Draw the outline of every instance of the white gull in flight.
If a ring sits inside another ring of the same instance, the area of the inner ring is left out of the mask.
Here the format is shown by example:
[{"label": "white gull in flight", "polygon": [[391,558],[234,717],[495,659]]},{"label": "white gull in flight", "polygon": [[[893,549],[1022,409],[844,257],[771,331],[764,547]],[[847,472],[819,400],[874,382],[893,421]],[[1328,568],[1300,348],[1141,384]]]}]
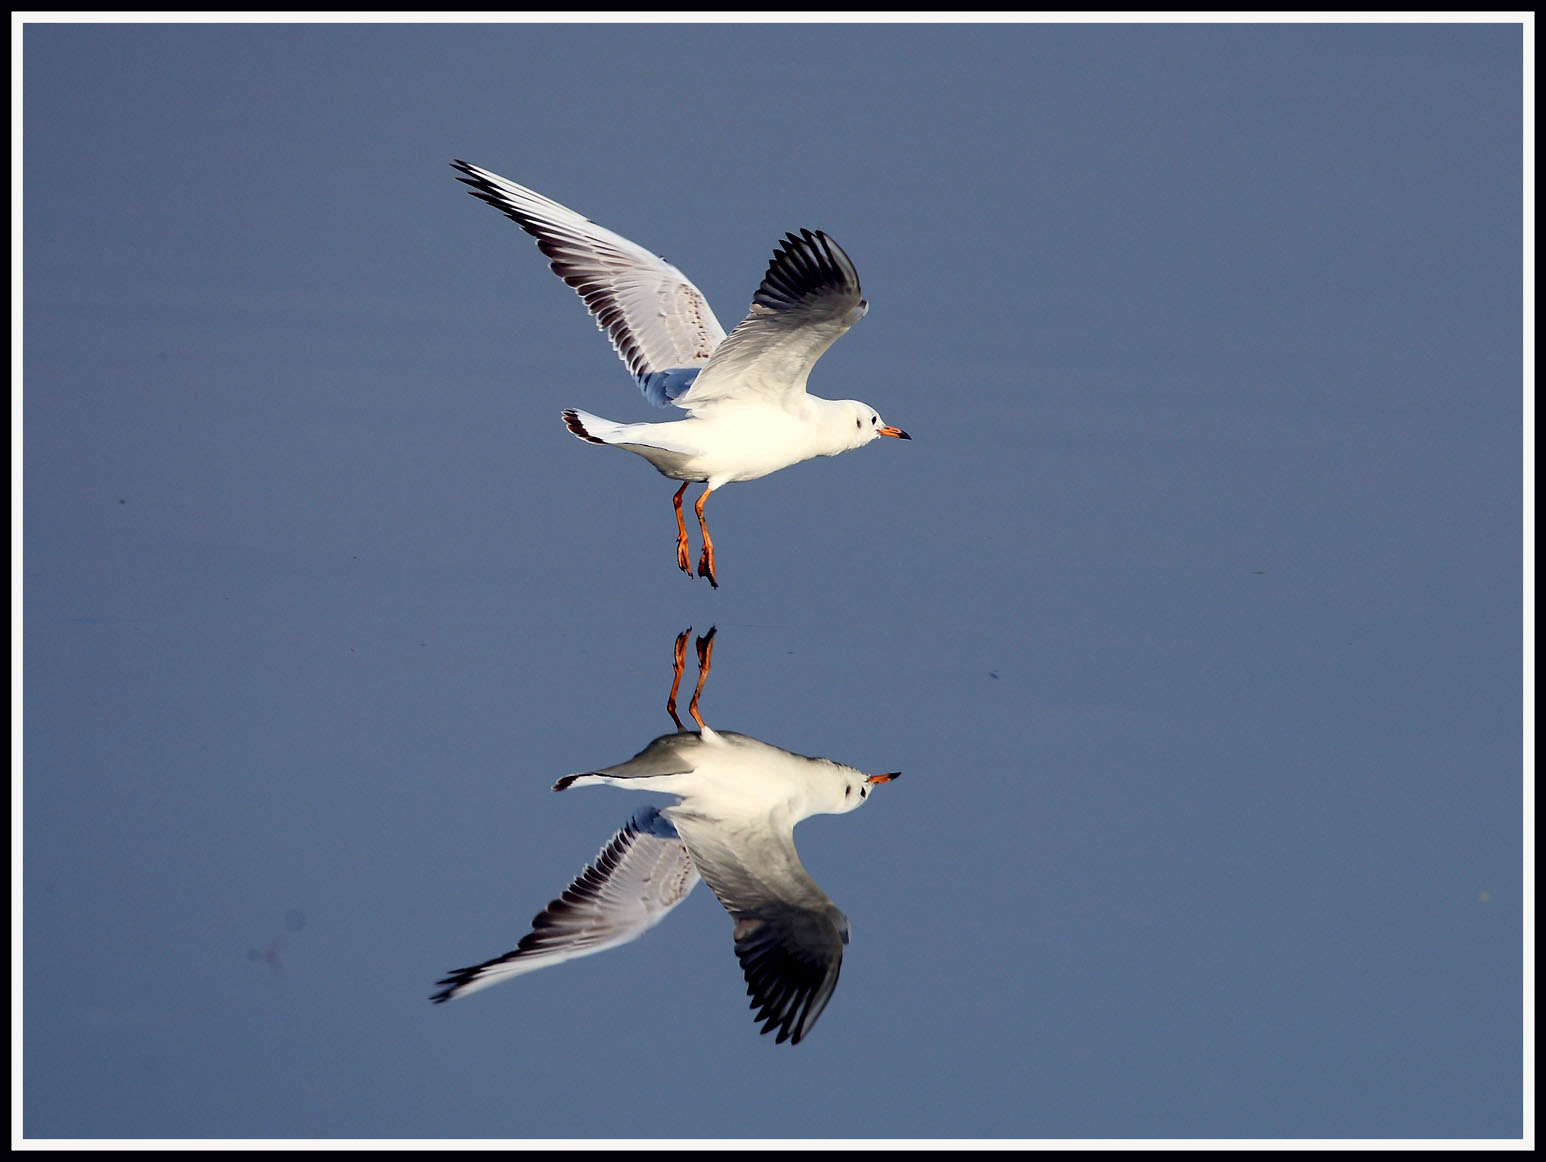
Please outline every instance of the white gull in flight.
[{"label": "white gull in flight", "polygon": [[701,292],[669,262],[538,193],[465,161],[452,161],[472,194],[505,213],[534,238],[555,272],[581,296],[651,404],[685,409],[688,419],[657,423],[618,423],[572,408],[561,413],[570,432],[585,441],[622,447],[643,457],[666,477],[683,482],[673,498],[677,527],[677,567],[693,576],[681,500],[690,482],[707,484],[694,507],[704,540],[696,571],[717,588],[714,548],[702,509],[710,493],[725,484],[755,479],[809,458],[839,454],[883,436],[911,439],[902,429],[885,424],[872,406],[855,400],[827,400],[806,393],[807,376],[822,353],[868,311],[854,266],[840,247],[821,230],[787,234],[776,251],[745,319],[727,336]]}]

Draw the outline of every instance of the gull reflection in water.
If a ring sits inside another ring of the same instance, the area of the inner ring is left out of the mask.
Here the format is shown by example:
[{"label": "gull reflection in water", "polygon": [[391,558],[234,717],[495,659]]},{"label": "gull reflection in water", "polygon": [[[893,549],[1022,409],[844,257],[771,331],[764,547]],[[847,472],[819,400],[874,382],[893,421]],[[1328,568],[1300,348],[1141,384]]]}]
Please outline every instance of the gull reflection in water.
[{"label": "gull reflection in water", "polygon": [[675,639],[673,683],[666,707],[678,730],[657,738],[626,763],[562,777],[552,789],[601,784],[673,794],[675,804],[640,808],[569,885],[532,921],[532,931],[509,953],[450,973],[430,999],[441,1003],[523,973],[625,944],[659,923],[703,878],[731,916],[735,948],[762,1033],[777,1031],[776,1041],[798,1043],[811,1029],[836,988],[849,921],[807,873],[794,847],[793,826],[813,814],[850,812],[864,803],[874,787],[897,778],[899,772],[870,775],[828,759],[801,756],[738,733],[714,731],[700,717],[699,701],[711,664],[714,629],[696,640],[700,674],[688,710],[699,731],[684,728],[675,708],[691,628]]}]

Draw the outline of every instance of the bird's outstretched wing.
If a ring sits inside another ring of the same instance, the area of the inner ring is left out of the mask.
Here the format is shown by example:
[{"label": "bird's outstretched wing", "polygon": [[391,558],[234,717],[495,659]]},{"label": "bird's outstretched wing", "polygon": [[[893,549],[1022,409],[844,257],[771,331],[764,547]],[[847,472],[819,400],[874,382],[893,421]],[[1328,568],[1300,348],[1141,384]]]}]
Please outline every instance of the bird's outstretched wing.
[{"label": "bird's outstretched wing", "polygon": [[813,881],[797,856],[791,831],[776,830],[767,819],[727,826],[725,821],[697,815],[680,807],[670,808],[675,826],[699,871],[733,920],[735,949],[746,980],[755,1018],[764,1034],[777,1030],[776,1042],[799,1043],[815,1023],[836,988],[849,929],[848,919]]},{"label": "bird's outstretched wing", "polygon": [[700,877],[675,829],[653,806],[639,810],[557,898],[532,920],[532,929],[512,951],[483,963],[455,970],[436,984],[443,986],[429,998],[438,1004],[523,973],[625,944],[659,923],[694,888]]},{"label": "bird's outstretched wing", "polygon": [[760,393],[782,400],[805,392],[808,375],[820,356],[867,312],[856,270],[845,252],[825,232],[802,229],[799,235],[788,234],[775,252],[747,316],[716,349],[691,386],[673,402],[694,411],[724,397]]},{"label": "bird's outstretched wing", "polygon": [[703,736],[697,732],[679,730],[656,738],[628,761],[593,771],[572,773],[561,777],[553,787],[553,791],[562,791],[574,786],[585,786],[665,775],[674,775],[692,771],[705,744]]},{"label": "bird's outstretched wing", "polygon": [[702,293],[676,267],[632,242],[532,190],[465,161],[452,161],[471,193],[507,215],[536,240],[554,272],[578,292],[651,403],[665,407],[690,385],[726,335]]}]

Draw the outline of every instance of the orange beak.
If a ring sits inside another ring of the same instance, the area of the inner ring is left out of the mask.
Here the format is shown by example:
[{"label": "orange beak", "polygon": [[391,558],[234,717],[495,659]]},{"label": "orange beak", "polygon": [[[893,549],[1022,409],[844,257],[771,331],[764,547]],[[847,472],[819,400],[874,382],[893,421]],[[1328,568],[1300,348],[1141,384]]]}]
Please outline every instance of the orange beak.
[{"label": "orange beak", "polygon": [[906,432],[897,427],[888,425],[878,429],[880,435],[892,437],[907,440],[912,439]]},{"label": "orange beak", "polygon": [[873,785],[889,782],[900,777],[901,772],[891,772],[893,773],[871,775],[866,778],[866,784]]}]

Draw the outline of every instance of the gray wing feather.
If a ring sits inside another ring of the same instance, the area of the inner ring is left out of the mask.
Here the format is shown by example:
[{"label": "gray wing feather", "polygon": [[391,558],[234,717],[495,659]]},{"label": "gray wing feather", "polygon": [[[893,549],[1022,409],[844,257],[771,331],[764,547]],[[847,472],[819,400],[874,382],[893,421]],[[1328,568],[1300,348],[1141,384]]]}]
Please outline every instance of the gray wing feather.
[{"label": "gray wing feather", "polygon": [[692,770],[694,765],[693,751],[703,745],[701,737],[697,732],[682,731],[658,737],[632,758],[622,763],[592,771],[569,774],[558,780],[553,787],[555,791],[565,790],[578,782],[581,786],[598,781],[598,777],[613,779],[630,779],[683,773]]},{"label": "gray wing feather", "polygon": [[736,953],[746,979],[755,1021],[761,1022],[763,1034],[777,1030],[776,1041],[798,1043],[810,1031],[836,987],[850,927],[847,918],[813,881],[796,854],[792,833],[767,828],[737,830],[678,807],[667,809],[700,874],[732,918]]}]

